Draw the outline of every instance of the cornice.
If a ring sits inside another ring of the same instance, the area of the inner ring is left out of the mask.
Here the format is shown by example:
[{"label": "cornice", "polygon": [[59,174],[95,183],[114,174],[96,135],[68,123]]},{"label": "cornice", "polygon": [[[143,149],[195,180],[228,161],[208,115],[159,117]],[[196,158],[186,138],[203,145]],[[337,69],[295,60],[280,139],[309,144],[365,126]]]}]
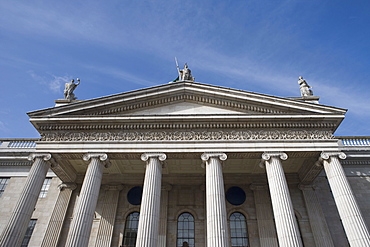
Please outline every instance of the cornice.
[{"label": "cornice", "polygon": [[287,111],[272,109],[263,106],[251,105],[250,102],[239,102],[235,100],[230,100],[224,99],[220,97],[210,96],[205,96],[193,94],[181,94],[173,96],[148,100],[141,102],[126,104],[123,106],[113,107],[109,109],[102,110],[91,113],[87,115],[116,115],[121,113],[150,107],[163,105],[181,101],[185,101],[201,103],[214,106],[219,106],[225,108],[239,109],[244,112],[246,111],[250,112],[261,113],[271,113],[275,114],[282,113],[287,113]]},{"label": "cornice", "polygon": [[183,130],[144,131],[128,131],[106,132],[88,132],[78,131],[74,132],[42,133],[41,141],[116,141],[127,142],[136,141],[140,142],[157,141],[234,141],[257,140],[322,140],[333,139],[332,131],[318,130],[249,130],[234,130],[230,131],[224,130],[220,131],[216,130],[201,131]]},{"label": "cornice", "polygon": [[54,124],[50,123],[44,124],[39,124],[39,131],[63,131],[70,130],[68,131],[83,130],[119,130],[162,129],[203,129],[216,128],[220,129],[241,128],[291,128],[325,129],[332,129],[336,127],[336,124],[328,122],[315,123],[299,122],[282,122],[277,121],[273,122],[253,122],[249,123],[241,122],[230,122],[224,123],[220,122],[214,123],[151,123],[116,124],[112,123],[108,124],[85,124],[81,123],[71,124]]}]

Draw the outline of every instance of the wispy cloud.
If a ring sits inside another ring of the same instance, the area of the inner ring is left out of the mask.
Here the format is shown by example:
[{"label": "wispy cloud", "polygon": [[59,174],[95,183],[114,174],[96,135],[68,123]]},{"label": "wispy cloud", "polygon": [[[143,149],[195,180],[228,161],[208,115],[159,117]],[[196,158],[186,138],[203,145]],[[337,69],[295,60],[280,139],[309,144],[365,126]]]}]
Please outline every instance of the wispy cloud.
[{"label": "wispy cloud", "polygon": [[41,76],[35,73],[34,71],[30,70],[31,71],[27,71],[27,72],[34,80],[35,81],[40,84],[46,86],[48,90],[49,90],[53,93],[60,93],[61,91],[62,85],[70,81],[70,77],[66,75],[64,76],[49,75],[47,76]]},{"label": "wispy cloud", "polygon": [[87,68],[85,69],[93,70],[106,75],[112,76],[118,79],[124,80],[125,81],[143,86],[153,86],[154,84],[152,81],[146,80],[138,76],[121,69],[113,67],[106,67],[102,66],[88,65],[84,64],[80,66]]}]

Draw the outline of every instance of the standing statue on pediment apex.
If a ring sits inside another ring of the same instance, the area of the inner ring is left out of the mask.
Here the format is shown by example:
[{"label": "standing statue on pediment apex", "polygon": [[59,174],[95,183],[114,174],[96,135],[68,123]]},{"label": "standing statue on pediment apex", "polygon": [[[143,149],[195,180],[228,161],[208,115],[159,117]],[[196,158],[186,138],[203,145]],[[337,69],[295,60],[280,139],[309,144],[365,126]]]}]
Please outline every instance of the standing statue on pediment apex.
[{"label": "standing statue on pediment apex", "polygon": [[78,83],[74,83],[74,79],[70,80],[72,81],[68,83],[65,83],[64,95],[65,99],[70,100],[76,100],[77,98],[73,92],[80,83],[80,79],[78,77],[77,79]]},{"label": "standing statue on pediment apex", "polygon": [[177,58],[175,58],[176,66],[176,67],[178,71],[178,78],[174,80],[174,82],[179,81],[190,81],[194,82],[195,80],[195,78],[191,76],[191,71],[186,62],[183,69],[179,69]]},{"label": "standing statue on pediment apex", "polygon": [[305,79],[304,80],[302,76],[300,76],[298,82],[299,86],[300,84],[300,89],[301,95],[302,97],[309,96],[313,96],[313,91],[311,89],[312,87],[308,85],[308,84]]}]

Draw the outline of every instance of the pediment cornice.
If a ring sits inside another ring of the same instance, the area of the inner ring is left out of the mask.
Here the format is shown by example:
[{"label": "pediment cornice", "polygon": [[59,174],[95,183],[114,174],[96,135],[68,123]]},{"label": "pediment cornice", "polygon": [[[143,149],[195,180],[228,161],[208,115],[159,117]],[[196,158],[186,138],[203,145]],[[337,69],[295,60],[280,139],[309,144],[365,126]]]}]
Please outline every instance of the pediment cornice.
[{"label": "pediment cornice", "polygon": [[329,114],[344,114],[346,110],[338,108],[311,103],[304,102],[287,98],[273,96],[233,89],[197,83],[181,82],[177,83],[166,84],[154,87],[88,100],[84,100],[69,104],[28,113],[30,117],[46,117],[72,115],[118,115],[127,114],[142,109],[148,109],[158,106],[172,104],[178,102],[190,102],[213,106],[225,109],[231,109],[243,113],[282,114],[286,113]]}]

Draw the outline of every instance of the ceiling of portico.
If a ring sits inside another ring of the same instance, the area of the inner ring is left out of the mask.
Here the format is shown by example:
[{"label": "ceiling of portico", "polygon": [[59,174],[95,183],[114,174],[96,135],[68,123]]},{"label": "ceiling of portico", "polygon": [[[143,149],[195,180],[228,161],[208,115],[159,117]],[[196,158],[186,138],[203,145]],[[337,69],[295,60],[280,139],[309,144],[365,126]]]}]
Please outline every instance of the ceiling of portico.
[{"label": "ceiling of portico", "polygon": [[[182,153],[170,153],[164,162],[162,171],[163,175],[189,174],[187,175],[205,174],[204,164],[200,158],[201,153],[184,154]],[[233,174],[265,174],[265,169],[260,167],[261,159],[261,153],[257,152],[255,153],[228,153],[228,159],[223,162],[223,173],[232,175]],[[121,175],[137,176],[142,177],[145,172],[145,163],[140,158],[140,154],[132,154],[128,155],[116,154],[108,154],[111,165],[107,168],[104,169],[104,176],[115,176],[119,179]],[[288,152],[288,159],[282,162],[284,171],[287,173],[298,173],[303,165],[308,166],[314,165],[314,162],[320,154],[316,152]],[[76,173],[81,175],[85,174],[87,168],[88,162],[82,161],[82,154],[60,154],[57,159],[57,162],[62,166],[72,166]]]}]

